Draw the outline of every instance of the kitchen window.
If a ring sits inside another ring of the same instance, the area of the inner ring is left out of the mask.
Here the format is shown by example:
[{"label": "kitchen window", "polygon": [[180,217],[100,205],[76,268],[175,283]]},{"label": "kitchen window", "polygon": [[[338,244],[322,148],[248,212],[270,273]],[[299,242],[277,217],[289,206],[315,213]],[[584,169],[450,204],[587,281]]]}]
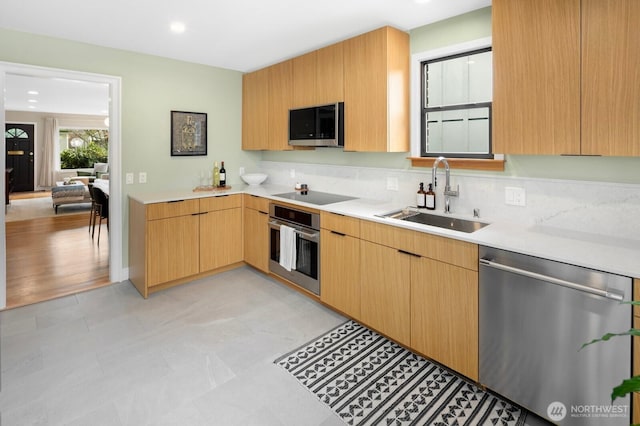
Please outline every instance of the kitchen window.
[{"label": "kitchen window", "polygon": [[492,158],[491,149],[492,57],[491,47],[484,48],[421,61],[421,139],[420,156],[425,157],[442,156],[464,158]]}]

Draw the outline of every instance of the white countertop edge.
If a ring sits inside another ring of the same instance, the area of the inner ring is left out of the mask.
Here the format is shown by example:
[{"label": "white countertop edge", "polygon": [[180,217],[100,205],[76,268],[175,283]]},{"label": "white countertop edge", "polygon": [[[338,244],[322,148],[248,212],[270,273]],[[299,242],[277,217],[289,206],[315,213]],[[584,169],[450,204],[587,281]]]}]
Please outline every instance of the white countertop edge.
[{"label": "white countertop edge", "polygon": [[[276,185],[251,186],[239,184],[226,191],[195,192],[191,190],[177,190],[152,193],[130,194],[130,198],[144,204],[238,194],[250,194],[286,203],[339,214],[450,238],[557,261],[630,277],[640,278],[640,241],[636,247],[629,247],[628,241],[616,246],[615,241],[597,242],[598,236],[593,234],[587,239],[576,237],[569,238],[555,235],[550,232],[542,232],[534,227],[526,227],[517,224],[497,223],[482,218],[478,220],[491,224],[473,233],[467,233],[376,216],[405,207],[384,201],[368,199],[358,199],[323,205],[318,205],[276,197],[274,194],[292,192],[292,188]],[[453,214],[451,217],[467,219],[473,218]],[[441,214],[437,211],[429,213]]]}]

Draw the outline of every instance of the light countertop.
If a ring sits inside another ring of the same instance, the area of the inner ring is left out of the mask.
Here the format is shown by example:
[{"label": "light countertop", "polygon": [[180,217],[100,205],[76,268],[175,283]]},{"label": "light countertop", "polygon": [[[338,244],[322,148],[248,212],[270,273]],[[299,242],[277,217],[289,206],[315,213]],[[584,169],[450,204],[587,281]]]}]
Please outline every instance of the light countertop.
[{"label": "light countertop", "polygon": [[[238,184],[225,191],[195,192],[191,190],[133,194],[129,197],[144,204],[205,197],[246,193],[278,201],[305,206],[321,211],[326,211],[442,236],[567,263],[631,277],[640,278],[640,241],[612,238],[592,233],[571,231],[539,225],[527,227],[512,223],[495,222],[481,217],[480,220],[491,224],[473,233],[467,233],[388,218],[377,216],[406,207],[379,200],[367,199],[357,199],[320,206],[303,202],[289,200],[274,196],[275,194],[291,192],[293,188],[276,185],[249,186],[242,184]],[[473,218],[454,214],[450,216],[465,219]],[[444,214],[438,210],[429,213]]]}]

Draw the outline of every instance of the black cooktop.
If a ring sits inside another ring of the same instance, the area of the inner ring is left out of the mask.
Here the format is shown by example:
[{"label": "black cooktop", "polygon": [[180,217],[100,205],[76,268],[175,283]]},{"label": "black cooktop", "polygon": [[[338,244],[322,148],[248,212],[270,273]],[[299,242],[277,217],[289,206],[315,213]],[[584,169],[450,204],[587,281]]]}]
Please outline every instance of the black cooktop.
[{"label": "black cooktop", "polygon": [[300,191],[278,194],[274,194],[274,196],[284,198],[291,200],[299,201],[317,205],[325,205],[343,201],[353,200],[355,197],[334,194],[315,191],[307,190],[309,191]]}]

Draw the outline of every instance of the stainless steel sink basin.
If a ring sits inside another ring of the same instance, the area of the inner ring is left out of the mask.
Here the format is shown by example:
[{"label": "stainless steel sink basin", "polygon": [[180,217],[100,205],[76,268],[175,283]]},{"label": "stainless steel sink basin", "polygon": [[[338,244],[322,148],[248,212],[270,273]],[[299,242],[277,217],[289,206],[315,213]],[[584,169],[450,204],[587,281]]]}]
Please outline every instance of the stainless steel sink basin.
[{"label": "stainless steel sink basin", "polygon": [[468,233],[474,232],[488,225],[488,223],[472,220],[468,220],[431,214],[418,211],[408,208],[380,215],[380,217],[391,218],[411,222],[453,230]]}]

